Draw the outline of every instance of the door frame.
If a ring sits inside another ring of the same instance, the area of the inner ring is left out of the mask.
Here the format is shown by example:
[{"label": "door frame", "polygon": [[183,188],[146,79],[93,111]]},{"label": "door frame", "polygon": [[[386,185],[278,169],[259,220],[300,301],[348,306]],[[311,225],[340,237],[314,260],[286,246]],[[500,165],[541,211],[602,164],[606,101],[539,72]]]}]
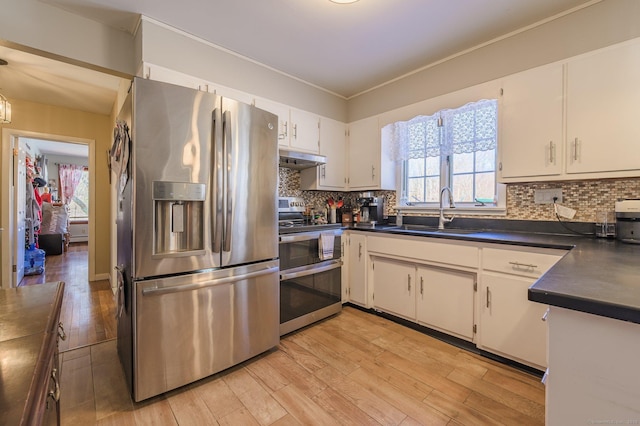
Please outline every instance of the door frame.
[{"label": "door frame", "polygon": [[13,214],[13,208],[14,202],[11,187],[13,168],[13,148],[18,146],[18,138],[44,139],[56,142],[73,143],[88,145],[89,151],[89,231],[88,242],[89,274],[88,281],[97,281],[95,270],[95,185],[96,181],[95,168],[95,139],[90,139],[36,132],[25,130],[2,128],[2,169],[0,179],[1,190],[2,218],[1,262],[0,266],[2,279],[2,288],[11,288],[16,287],[18,283],[13,283],[13,274],[12,269],[14,254],[13,245],[15,221]]}]

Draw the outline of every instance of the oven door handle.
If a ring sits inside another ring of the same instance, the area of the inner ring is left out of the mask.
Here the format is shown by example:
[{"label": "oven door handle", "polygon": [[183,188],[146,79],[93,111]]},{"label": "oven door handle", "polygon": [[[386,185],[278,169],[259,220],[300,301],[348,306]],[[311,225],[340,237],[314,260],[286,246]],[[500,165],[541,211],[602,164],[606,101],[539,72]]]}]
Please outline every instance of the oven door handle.
[{"label": "oven door handle", "polygon": [[302,277],[324,272],[338,268],[342,266],[342,260],[334,260],[329,263],[322,266],[315,267],[307,269],[302,271],[289,273],[281,273],[280,278],[281,281]]},{"label": "oven door handle", "polygon": [[[279,236],[279,243],[286,243],[308,241],[318,239],[321,233],[322,232],[303,232],[305,233],[300,233],[289,235],[283,235]],[[328,231],[321,231],[324,232],[333,232],[336,237],[342,234],[342,232]]]}]

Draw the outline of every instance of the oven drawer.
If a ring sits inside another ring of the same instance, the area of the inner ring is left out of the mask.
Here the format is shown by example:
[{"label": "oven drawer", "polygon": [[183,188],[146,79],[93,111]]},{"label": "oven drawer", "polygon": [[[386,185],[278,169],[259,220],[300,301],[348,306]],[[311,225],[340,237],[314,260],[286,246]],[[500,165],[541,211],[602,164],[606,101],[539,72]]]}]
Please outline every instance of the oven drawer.
[{"label": "oven drawer", "polygon": [[[320,316],[312,314],[336,307],[341,308],[341,274],[342,260],[331,260],[316,264],[292,269],[280,272],[280,314],[281,334],[301,327],[321,318]],[[310,321],[300,322],[303,317],[308,317]],[[283,324],[288,324],[283,328]]]}]

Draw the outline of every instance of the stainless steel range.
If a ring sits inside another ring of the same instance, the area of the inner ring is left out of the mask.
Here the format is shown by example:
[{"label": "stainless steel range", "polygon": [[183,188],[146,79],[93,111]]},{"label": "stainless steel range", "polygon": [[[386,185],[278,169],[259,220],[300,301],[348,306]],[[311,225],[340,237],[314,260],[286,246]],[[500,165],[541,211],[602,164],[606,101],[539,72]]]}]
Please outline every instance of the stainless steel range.
[{"label": "stainless steel range", "polygon": [[303,214],[305,207],[304,201],[298,197],[279,198],[279,246],[280,268],[280,336],[286,334],[341,311],[341,281],[342,253],[341,240],[342,230],[340,224],[310,224],[305,222]]}]

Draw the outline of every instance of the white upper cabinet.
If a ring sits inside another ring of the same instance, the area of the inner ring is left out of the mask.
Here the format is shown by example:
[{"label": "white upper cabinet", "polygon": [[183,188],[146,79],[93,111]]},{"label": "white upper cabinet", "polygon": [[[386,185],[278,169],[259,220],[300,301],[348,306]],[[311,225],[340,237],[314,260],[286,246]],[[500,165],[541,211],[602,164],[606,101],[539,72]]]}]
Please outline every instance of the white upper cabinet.
[{"label": "white upper cabinet", "polygon": [[255,98],[255,105],[256,107],[266,110],[278,115],[279,119],[279,132],[278,130],[279,147],[301,152],[319,153],[319,117],[311,113],[304,111],[292,108],[286,105],[260,98]]},{"label": "white upper cabinet", "polygon": [[640,121],[638,113],[640,109],[640,44],[637,40],[611,47],[568,61],[567,90],[567,173],[620,172],[640,169]]},{"label": "white upper cabinet", "polygon": [[364,189],[371,190],[395,190],[395,169],[393,161],[389,157],[389,150],[384,148],[377,116],[350,123],[349,128],[348,161],[348,188],[352,190]]},{"label": "white upper cabinet", "polygon": [[537,68],[506,77],[502,85],[503,92],[501,109],[499,150],[500,164],[500,177],[504,179],[539,176],[558,175],[562,174],[563,140],[563,68],[561,63]]},{"label": "white upper cabinet", "polygon": [[207,91],[207,81],[173,70],[153,64],[144,63],[141,71],[140,76],[147,79],[163,82],[199,90]]},{"label": "white upper cabinet", "polygon": [[322,117],[320,120],[320,154],[326,157],[326,164],[317,167],[301,170],[301,188],[307,190],[345,190],[346,186],[346,124],[338,121]]},{"label": "white upper cabinet", "polygon": [[223,97],[228,98],[245,103],[249,104],[253,104],[254,100],[253,96],[247,93],[238,90],[215,84],[209,87],[209,91],[217,94]]}]

